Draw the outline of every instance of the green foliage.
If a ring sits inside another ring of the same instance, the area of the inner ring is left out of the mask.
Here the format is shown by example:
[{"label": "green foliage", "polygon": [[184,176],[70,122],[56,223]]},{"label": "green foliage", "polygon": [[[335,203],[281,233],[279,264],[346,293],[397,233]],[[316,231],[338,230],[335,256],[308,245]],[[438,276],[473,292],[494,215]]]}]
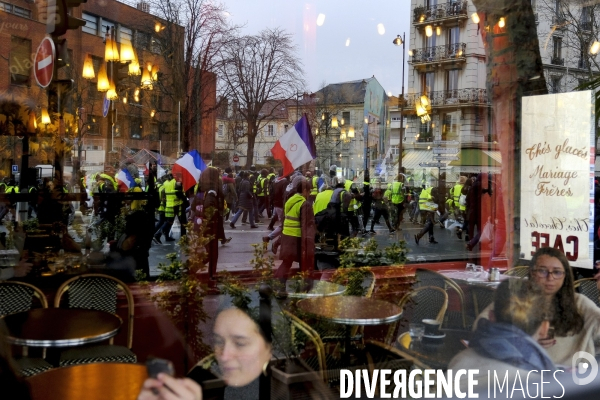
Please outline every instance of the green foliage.
[{"label": "green foliage", "polygon": [[159,282],[180,280],[182,278],[187,269],[184,263],[179,259],[179,255],[176,253],[170,253],[165,256],[171,263],[167,265],[159,262],[158,268],[161,272],[156,280]]},{"label": "green foliage", "polygon": [[394,243],[382,250],[379,249],[376,241],[372,238],[364,244],[360,238],[347,238],[342,240],[339,247],[342,252],[340,256],[340,268],[347,268],[369,266],[381,266],[402,265],[406,262],[407,246],[405,240],[398,243]]},{"label": "green foliage", "polygon": [[37,218],[32,218],[22,222],[22,225],[25,232],[31,232],[37,230],[39,226],[39,222]]},{"label": "green foliage", "polygon": [[118,240],[121,235],[125,233],[126,222],[126,218],[128,210],[127,207],[122,207],[119,215],[115,219],[114,223],[105,219],[96,229],[96,234],[102,242],[105,240],[109,241],[114,240]]}]

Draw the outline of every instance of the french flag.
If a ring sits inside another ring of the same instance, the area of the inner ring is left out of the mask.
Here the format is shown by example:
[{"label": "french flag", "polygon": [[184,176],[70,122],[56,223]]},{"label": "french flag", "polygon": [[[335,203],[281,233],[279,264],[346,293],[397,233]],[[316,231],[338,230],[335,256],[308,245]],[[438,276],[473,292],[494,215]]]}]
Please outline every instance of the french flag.
[{"label": "french flag", "polygon": [[207,167],[197,150],[192,150],[176,161],[172,168],[172,174],[177,180],[181,179],[184,192],[196,185],[200,176],[202,171],[207,168]]},{"label": "french flag", "polygon": [[306,163],[316,158],[316,148],[306,114],[304,114],[302,118],[287,132],[277,141],[271,151],[274,158],[279,160],[283,163],[284,169],[284,175],[289,175],[297,168]]},{"label": "french flag", "polygon": [[135,185],[135,183],[134,179],[130,173],[127,169],[121,169],[118,174],[117,176],[118,186],[118,191],[121,192],[126,192]]}]

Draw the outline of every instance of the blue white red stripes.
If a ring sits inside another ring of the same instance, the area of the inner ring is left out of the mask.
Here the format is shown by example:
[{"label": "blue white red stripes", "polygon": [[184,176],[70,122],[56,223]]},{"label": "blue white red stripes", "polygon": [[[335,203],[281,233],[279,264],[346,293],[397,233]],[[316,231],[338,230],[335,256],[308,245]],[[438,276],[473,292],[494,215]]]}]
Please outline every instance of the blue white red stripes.
[{"label": "blue white red stripes", "polygon": [[306,115],[304,115],[296,124],[277,141],[271,151],[274,158],[279,160],[283,163],[284,169],[284,176],[292,173],[295,169],[308,162],[316,158],[316,150],[313,137],[310,128]]},{"label": "blue white red stripes", "polygon": [[172,173],[175,179],[182,182],[183,190],[186,191],[197,184],[197,183],[202,171],[207,168],[207,167],[197,150],[192,150],[177,160],[172,169]]},{"label": "blue white red stripes", "polygon": [[117,175],[118,187],[119,192],[126,192],[135,185],[135,180],[127,169],[121,169]]}]

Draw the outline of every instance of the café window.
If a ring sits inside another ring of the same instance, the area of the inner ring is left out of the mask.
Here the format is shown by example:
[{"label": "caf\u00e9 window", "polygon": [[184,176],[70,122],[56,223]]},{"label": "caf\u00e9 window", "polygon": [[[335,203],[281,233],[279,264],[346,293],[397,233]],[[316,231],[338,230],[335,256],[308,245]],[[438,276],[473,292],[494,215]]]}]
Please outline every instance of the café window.
[{"label": "caf\u00e9 window", "polygon": [[83,32],[95,35],[99,34],[98,33],[98,17],[95,16],[84,12],[82,14],[82,19],[86,21],[86,25],[82,26],[82,30]]},{"label": "caf\u00e9 window", "polygon": [[89,115],[88,113],[87,117],[86,128],[87,129],[85,133],[91,135],[100,135],[99,125],[100,117],[95,115]]},{"label": "caf\u00e9 window", "polygon": [[143,129],[142,119],[140,118],[132,118],[130,121],[130,128],[131,138],[134,139],[142,139]]},{"label": "caf\u00e9 window", "polygon": [[32,51],[31,50],[31,40],[13,36],[11,38],[11,48],[9,62],[10,78],[11,84],[20,85],[29,85],[30,81],[32,63],[31,62]]}]

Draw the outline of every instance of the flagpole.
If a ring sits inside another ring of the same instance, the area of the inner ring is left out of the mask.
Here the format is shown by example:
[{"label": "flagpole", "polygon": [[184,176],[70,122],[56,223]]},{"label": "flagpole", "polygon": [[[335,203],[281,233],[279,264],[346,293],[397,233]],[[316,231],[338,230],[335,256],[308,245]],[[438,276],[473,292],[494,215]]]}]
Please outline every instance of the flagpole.
[{"label": "flagpole", "polygon": [[178,103],[178,150],[177,157],[179,157],[181,152],[181,140],[180,121],[180,100]]}]

